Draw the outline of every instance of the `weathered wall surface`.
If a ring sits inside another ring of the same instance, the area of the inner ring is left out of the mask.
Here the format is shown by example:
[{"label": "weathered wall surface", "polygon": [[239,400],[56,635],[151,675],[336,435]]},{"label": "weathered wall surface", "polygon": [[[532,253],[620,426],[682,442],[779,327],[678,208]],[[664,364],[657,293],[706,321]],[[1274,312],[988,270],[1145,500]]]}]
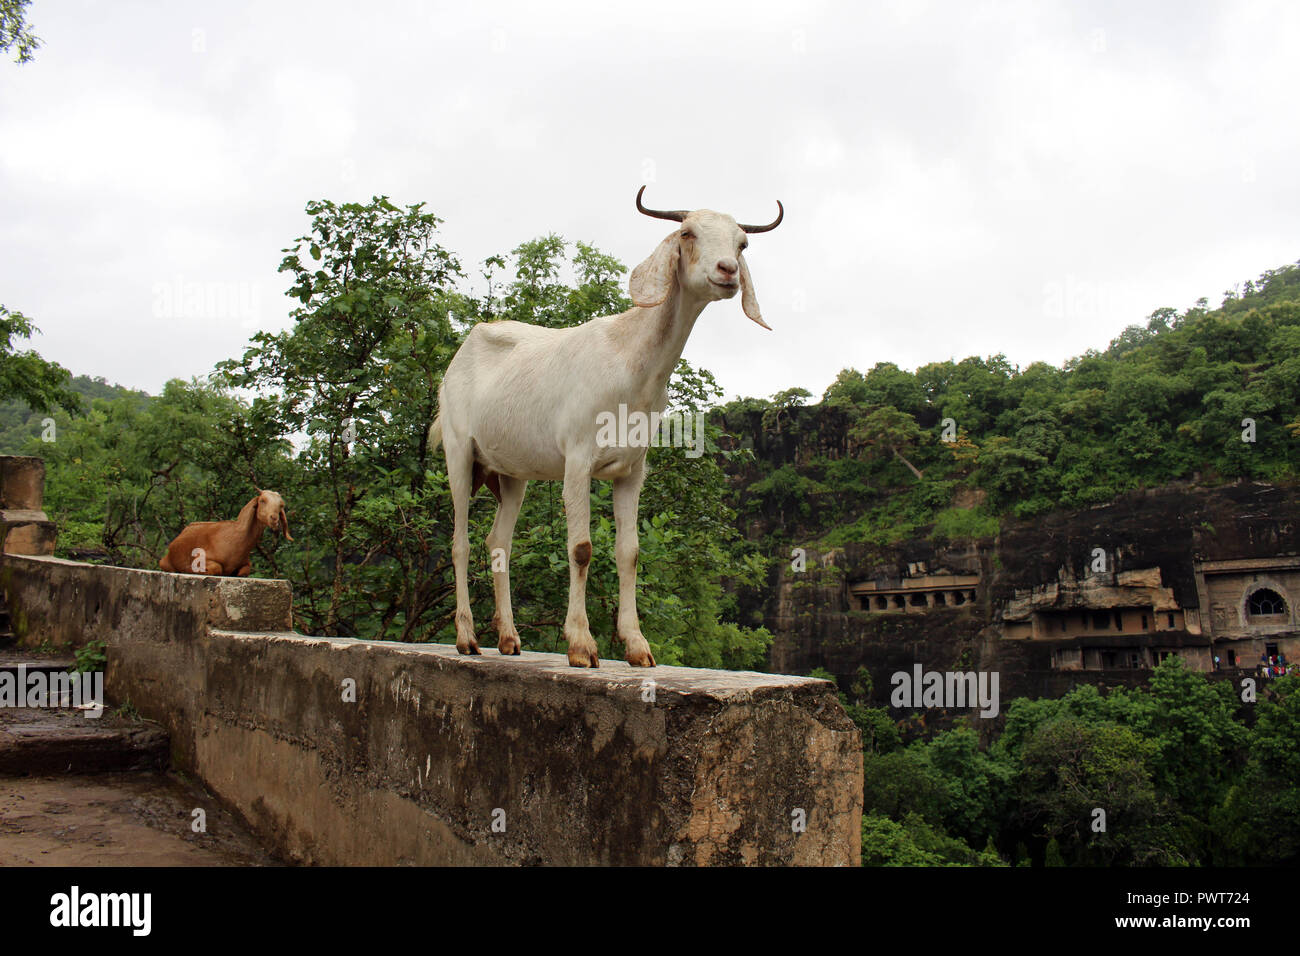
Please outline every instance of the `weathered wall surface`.
[{"label": "weathered wall surface", "polygon": [[192,717],[203,708],[206,638],[210,627],[238,628],[247,631],[281,631],[290,628],[291,591],[287,582],[174,574],[85,564],[53,558],[5,555],[0,578],[14,633],[22,645],[73,649],[98,638],[111,647],[106,678],[107,693],[118,703],[128,699],[144,714],[164,725],[172,738],[174,758],[179,766],[194,767]]},{"label": "weathered wall surface", "polygon": [[21,639],[28,644],[76,645],[98,637],[109,645],[108,694],[166,725],[177,761],[244,816],[259,834],[292,859],[322,864],[856,864],[859,859],[862,767],[859,735],[827,682],[794,677],[661,667],[645,671],[610,661],[593,671],[569,668],[563,654],[462,657],[452,647],[312,638],[288,632],[290,595],[286,582],[189,576],[86,565],[47,558],[7,556],[0,575]]},{"label": "weathered wall surface", "polygon": [[0,553],[47,555],[54,552],[56,537],[55,527],[43,511],[44,463],[41,458],[21,456],[0,456]]}]

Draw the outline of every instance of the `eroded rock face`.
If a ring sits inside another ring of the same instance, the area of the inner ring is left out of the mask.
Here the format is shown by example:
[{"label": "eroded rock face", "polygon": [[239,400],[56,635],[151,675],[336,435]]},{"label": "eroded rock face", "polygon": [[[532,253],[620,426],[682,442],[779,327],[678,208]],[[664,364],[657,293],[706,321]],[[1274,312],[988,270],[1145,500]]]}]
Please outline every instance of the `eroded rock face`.
[{"label": "eroded rock face", "polygon": [[1014,591],[1001,609],[1000,615],[1003,622],[1028,620],[1035,611],[1050,610],[1100,610],[1140,606],[1151,607],[1156,611],[1180,611],[1179,605],[1172,588],[1164,587],[1159,567],[1107,574],[1093,574],[1080,579],[1065,568],[1059,569],[1057,582]]},{"label": "eroded rock face", "polygon": [[[1064,672],[1052,660],[1052,643],[1033,630],[1035,614],[1124,613],[1124,631],[1139,626],[1141,609],[1160,617],[1145,623],[1155,634],[1146,643],[1165,642],[1210,660],[1213,625],[1198,589],[1197,564],[1216,559],[1268,559],[1300,553],[1300,501],[1292,490],[1257,482],[1214,489],[1171,487],[1126,495],[1108,506],[1047,516],[1006,526],[998,538],[947,548],[922,539],[875,551],[852,544],[830,555],[808,551],[805,572],[794,572],[787,561],[778,568],[761,618],[777,637],[772,650],[773,668],[803,674],[820,665],[838,676],[844,688],[860,665],[872,673],[875,691],[871,703],[887,705],[889,675],[918,663],[935,670],[999,670],[1003,697],[1057,695],[1080,682],[1096,683],[1097,672]],[[864,612],[852,592],[855,582],[871,581],[883,588],[904,589],[921,575],[977,575],[976,601],[958,607],[936,606]],[[1105,674],[1105,683],[1134,684],[1146,680],[1146,671]],[[1231,623],[1239,608],[1219,615]],[[1104,571],[1096,570],[1098,551],[1104,558]],[[1116,640],[1129,640],[1129,634],[1116,630]]]}]

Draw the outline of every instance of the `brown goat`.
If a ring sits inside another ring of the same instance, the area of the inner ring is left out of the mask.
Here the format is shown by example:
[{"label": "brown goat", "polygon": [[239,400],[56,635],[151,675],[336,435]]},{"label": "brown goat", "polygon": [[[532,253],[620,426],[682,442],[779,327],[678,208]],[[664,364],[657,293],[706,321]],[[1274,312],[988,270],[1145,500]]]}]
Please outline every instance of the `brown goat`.
[{"label": "brown goat", "polygon": [[259,494],[245,505],[235,520],[192,522],[169,544],[167,552],[158,565],[163,571],[209,575],[246,576],[251,572],[250,556],[265,529],[281,530],[286,540],[292,541],[282,497],[274,491],[259,490]]}]

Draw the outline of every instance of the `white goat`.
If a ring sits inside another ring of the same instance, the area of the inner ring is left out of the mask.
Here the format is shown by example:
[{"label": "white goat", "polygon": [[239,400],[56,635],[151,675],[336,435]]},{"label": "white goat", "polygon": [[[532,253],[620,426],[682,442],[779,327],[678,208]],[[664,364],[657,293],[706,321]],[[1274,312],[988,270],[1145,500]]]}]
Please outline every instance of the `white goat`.
[{"label": "white goat", "polygon": [[589,501],[591,478],[612,480],[619,587],[617,635],[625,644],[627,661],[634,666],[655,666],[654,656],[640,629],[636,608],[637,516],[648,445],[606,447],[598,441],[598,421],[605,414],[662,412],[667,406],[667,386],[698,316],[709,302],[732,297],[739,291],[745,315],[765,328],[745,261],[746,235],[776,228],[784,214],[767,226],[740,225],[728,215],[708,210],[654,211],[642,206],[643,185],[637,195],[636,208],[646,215],[681,223],[630,276],[631,310],[562,330],[509,321],[481,323],[470,332],[449,365],[439,390],[439,412],[430,428],[430,449],[443,443],[454,514],[452,553],[455,573],[457,649],[464,654],[478,654],[467,583],[469,500],[486,483],[499,502],[487,543],[493,562],[496,629],[500,654],[519,654],[521,645],[511,610],[508,564],[514,529],[528,480],[563,480],[571,588],[564,629],[570,666],[599,667],[598,648],[590,633],[585,601],[587,571],[591,558]]}]

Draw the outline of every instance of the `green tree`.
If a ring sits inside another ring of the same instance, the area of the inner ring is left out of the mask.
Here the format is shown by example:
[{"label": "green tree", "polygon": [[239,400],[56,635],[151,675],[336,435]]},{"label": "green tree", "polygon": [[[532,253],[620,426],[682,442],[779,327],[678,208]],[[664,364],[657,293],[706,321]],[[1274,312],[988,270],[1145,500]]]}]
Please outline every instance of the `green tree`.
[{"label": "green tree", "polygon": [[[57,441],[48,444],[32,438],[29,449],[46,460],[46,509],[60,529],[59,544],[62,553],[92,551],[119,565],[155,568],[165,546],[188,521],[230,519],[262,487],[278,487],[283,480],[286,444],[253,415],[248,403],[209,382],[172,380],[156,399],[124,390],[110,398],[93,398],[88,413],[75,417],[56,411]],[[273,554],[271,539],[263,539],[262,562]]]},{"label": "green tree", "polygon": [[914,814],[908,814],[899,822],[878,814],[867,814],[862,817],[862,866],[904,866],[911,867],[952,866],[1005,866],[993,848],[977,851],[929,824]]},{"label": "green tree", "polygon": [[790,418],[795,408],[802,407],[806,399],[812,397],[812,393],[801,387],[794,387],[780,391],[772,396],[770,405],[763,415],[763,426],[779,433],[782,429],[782,421]]},{"label": "green tree", "polygon": [[923,473],[902,453],[918,444],[924,434],[913,417],[891,406],[881,406],[871,411],[851,429],[850,436],[854,441],[876,453],[888,452],[904,464],[918,481],[923,480]]},{"label": "green tree", "polygon": [[[305,434],[308,440],[298,457],[301,470],[295,494],[306,521],[299,549],[304,588],[300,611],[309,627],[327,635],[362,633],[360,621],[373,615],[376,577],[397,588],[384,600],[380,617],[392,622],[404,607],[403,634],[410,634],[416,617],[430,609],[438,587],[429,577],[439,575],[434,542],[404,533],[390,539],[358,538],[359,532],[377,528],[374,509],[357,515],[363,499],[384,497],[405,488],[410,506],[432,507],[434,494],[427,484],[427,423],[433,420],[439,379],[457,343],[450,316],[464,302],[451,283],[462,274],[457,260],[433,239],[440,220],[417,203],[400,209],[383,196],[367,204],[314,201],[306,205],[312,229],[287,247],[279,269],[293,279],[288,294],[299,301],[292,329],[280,333],[259,332],[241,360],[218,365],[228,383],[260,393],[254,410],[276,424],[282,435]],[[386,548],[400,541],[428,551],[391,562]]]},{"label": "green tree", "polygon": [[[1185,862],[1165,828],[1164,809],[1153,784],[1148,764],[1155,747],[1130,729],[1110,723],[1090,724],[1071,717],[1042,725],[1024,745],[1016,790],[1021,817],[1043,841],[1055,839],[1067,863],[1088,865],[1175,864]],[[1098,833],[1093,826],[1099,811],[1105,813],[1106,829]]]},{"label": "green tree", "polygon": [[1240,865],[1254,863],[1294,865],[1300,857],[1300,675],[1293,674],[1276,681],[1257,703],[1258,715],[1248,743],[1248,762],[1242,773],[1235,779],[1214,819],[1215,827],[1226,846],[1226,858],[1222,862]]},{"label": "green tree", "polygon": [[16,63],[28,63],[33,57],[34,51],[41,46],[41,41],[31,31],[26,19],[27,9],[30,5],[31,0],[0,0],[0,50],[6,51],[16,48]]},{"label": "green tree", "polygon": [[34,411],[43,412],[57,406],[73,411],[81,407],[80,397],[69,387],[70,373],[60,365],[46,361],[32,350],[16,351],[15,339],[28,339],[37,329],[21,312],[12,312],[0,304],[0,401],[21,400]]}]

